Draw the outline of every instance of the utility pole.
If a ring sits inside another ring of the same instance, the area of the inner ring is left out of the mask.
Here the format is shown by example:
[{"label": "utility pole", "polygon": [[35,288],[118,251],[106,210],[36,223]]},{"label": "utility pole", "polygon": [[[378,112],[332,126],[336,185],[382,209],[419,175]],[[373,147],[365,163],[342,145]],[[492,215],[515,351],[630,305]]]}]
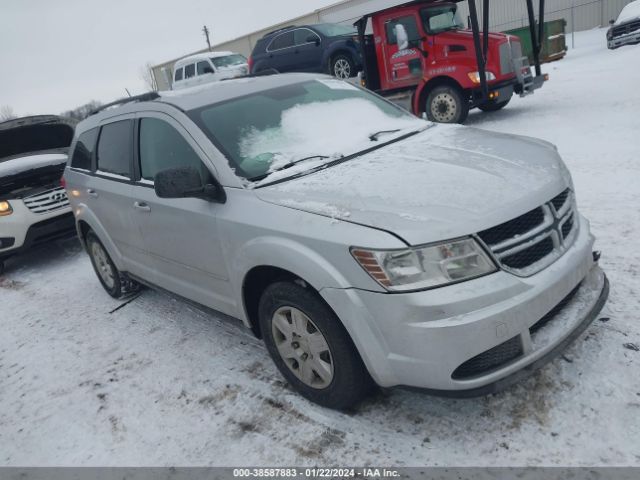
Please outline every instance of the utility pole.
[{"label": "utility pole", "polygon": [[208,47],[208,50],[211,51],[211,47],[209,35],[209,30],[206,25],[205,25],[202,30],[205,36]]}]

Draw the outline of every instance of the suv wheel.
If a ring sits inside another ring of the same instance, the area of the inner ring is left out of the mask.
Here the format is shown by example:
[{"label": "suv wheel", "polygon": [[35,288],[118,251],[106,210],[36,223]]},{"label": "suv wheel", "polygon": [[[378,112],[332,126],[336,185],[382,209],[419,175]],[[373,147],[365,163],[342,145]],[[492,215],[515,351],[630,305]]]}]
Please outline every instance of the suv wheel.
[{"label": "suv wheel", "polygon": [[336,56],[332,59],[330,69],[330,73],[337,78],[342,79],[347,79],[353,76],[357,73],[355,72],[356,68],[354,62],[348,55],[341,54]]},{"label": "suv wheel", "polygon": [[138,283],[131,280],[117,269],[103,245],[93,231],[89,231],[86,236],[87,249],[94,269],[102,285],[109,295],[115,298],[120,298],[124,295],[138,291],[140,287]]},{"label": "suv wheel", "polygon": [[426,113],[429,120],[440,123],[462,123],[467,119],[469,108],[469,104],[463,96],[463,92],[459,88],[447,85],[434,88],[427,97],[425,108]]},{"label": "suv wheel", "polygon": [[336,316],[315,293],[296,284],[288,282],[278,282],[268,287],[261,297],[259,307],[259,317],[264,340],[270,354],[281,373],[298,392],[309,400],[329,408],[343,409],[353,406],[362,400],[370,390],[373,383],[348,334]]}]

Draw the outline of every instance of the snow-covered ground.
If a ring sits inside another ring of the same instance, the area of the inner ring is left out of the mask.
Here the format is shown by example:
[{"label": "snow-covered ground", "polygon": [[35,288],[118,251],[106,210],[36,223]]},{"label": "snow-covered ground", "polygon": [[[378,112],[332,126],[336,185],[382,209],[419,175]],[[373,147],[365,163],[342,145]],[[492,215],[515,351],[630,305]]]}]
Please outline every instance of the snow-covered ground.
[{"label": "snow-covered ground", "polygon": [[591,220],[612,286],[610,300],[598,321],[559,358],[531,378],[501,394],[477,399],[449,400],[401,390],[380,393],[351,413],[340,413],[312,405],[291,391],[282,381],[261,343],[234,321],[207,314],[157,292],[147,291],[127,305],[111,299],[101,288],[84,253],[73,239],[11,260],[0,282],[0,465],[331,465],[640,465],[640,353],[622,345],[640,342],[640,151],[640,45],[607,51],[604,29],[576,34],[577,48],[564,59],[544,67],[552,80],[531,98],[515,99],[505,110],[491,114],[471,113],[468,124],[487,129],[536,136],[556,143],[574,175],[580,209]]}]

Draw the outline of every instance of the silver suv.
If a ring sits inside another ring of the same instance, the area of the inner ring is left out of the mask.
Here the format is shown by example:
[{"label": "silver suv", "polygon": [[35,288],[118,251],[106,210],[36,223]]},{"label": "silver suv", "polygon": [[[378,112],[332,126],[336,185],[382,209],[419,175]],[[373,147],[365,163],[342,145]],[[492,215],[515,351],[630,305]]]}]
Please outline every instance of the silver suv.
[{"label": "silver suv", "polygon": [[361,400],[374,385],[415,387],[446,395],[475,395],[496,391],[549,360],[586,329],[608,298],[608,281],[597,263],[588,222],[577,210],[572,179],[555,148],[544,141],[457,126],[435,125],[414,117],[372,93],[330,77],[307,74],[290,74],[228,80],[205,88],[135,98],[95,114],[78,125],[65,178],[78,229],[103,287],[116,298],[146,283],[237,318],[263,340],[282,375],[304,396],[327,407],[346,408]]}]

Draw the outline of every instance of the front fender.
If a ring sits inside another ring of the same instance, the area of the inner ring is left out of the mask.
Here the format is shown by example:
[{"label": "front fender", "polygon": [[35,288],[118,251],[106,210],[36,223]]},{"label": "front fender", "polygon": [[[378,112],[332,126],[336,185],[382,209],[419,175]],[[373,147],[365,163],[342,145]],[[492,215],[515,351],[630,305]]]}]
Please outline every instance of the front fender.
[{"label": "front fender", "polygon": [[235,260],[230,266],[230,278],[233,285],[233,289],[237,294],[238,305],[243,305],[242,312],[242,320],[246,325],[250,326],[246,309],[242,296],[244,281],[250,271],[257,267],[270,266],[285,270],[297,276],[306,282],[317,291],[327,288],[343,289],[350,286],[346,278],[326,259],[310,248],[294,240],[270,236],[253,239],[240,248],[234,255]]}]

